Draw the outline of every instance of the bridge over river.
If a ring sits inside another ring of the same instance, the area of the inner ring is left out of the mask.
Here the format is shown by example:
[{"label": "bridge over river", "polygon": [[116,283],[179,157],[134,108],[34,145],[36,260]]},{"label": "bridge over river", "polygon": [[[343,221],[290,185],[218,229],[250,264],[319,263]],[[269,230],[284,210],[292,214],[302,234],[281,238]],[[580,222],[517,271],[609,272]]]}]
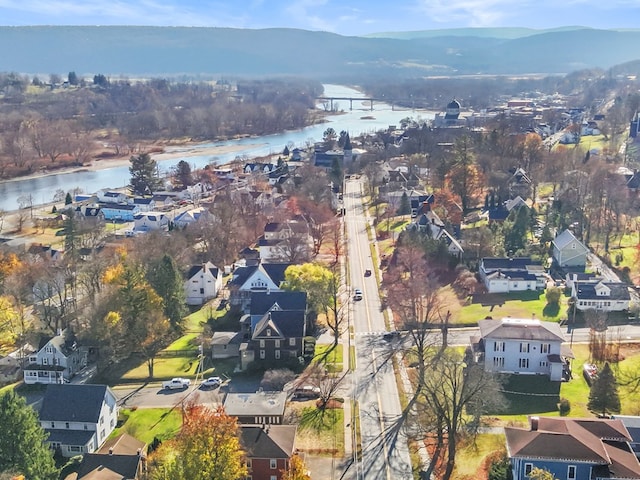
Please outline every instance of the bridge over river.
[{"label": "bridge over river", "polygon": [[405,106],[407,109],[410,105],[412,109],[419,108],[428,108],[424,100],[421,101],[413,98],[403,99],[376,98],[374,97],[352,97],[324,96],[322,97],[317,97],[316,100],[322,103],[329,102],[329,107],[330,111],[334,111],[334,101],[349,101],[349,111],[353,110],[353,106],[354,102],[369,103],[369,108],[372,112],[374,109],[374,102],[377,102],[381,104],[390,105],[393,111],[395,106]]}]

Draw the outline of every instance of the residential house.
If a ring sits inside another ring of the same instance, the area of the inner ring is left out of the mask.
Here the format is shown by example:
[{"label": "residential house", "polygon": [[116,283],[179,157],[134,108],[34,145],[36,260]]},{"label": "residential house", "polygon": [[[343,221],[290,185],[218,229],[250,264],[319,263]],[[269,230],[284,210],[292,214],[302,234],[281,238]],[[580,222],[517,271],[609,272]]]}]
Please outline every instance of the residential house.
[{"label": "residential house", "polygon": [[246,464],[249,471],[247,477],[253,480],[282,480],[284,473],[288,468],[290,459],[295,453],[296,425],[242,425],[240,429],[240,440],[244,451]]},{"label": "residential house", "polygon": [[179,194],[176,192],[155,192],[152,197],[155,203],[157,208],[162,209],[169,209],[173,207],[179,200]]},{"label": "residential house", "polygon": [[167,231],[169,227],[169,220],[168,216],[161,212],[154,212],[151,211],[147,212],[140,212],[134,216],[134,230],[139,232],[154,231]]},{"label": "residential house", "polygon": [[41,426],[48,435],[47,441],[51,447],[57,450],[65,457],[71,457],[79,454],[95,452],[102,446],[116,426],[118,418],[117,398],[107,385],[58,385],[47,385],[39,416]]},{"label": "residential house", "polygon": [[411,229],[415,229],[427,235],[432,239],[442,241],[446,245],[448,253],[454,257],[460,259],[464,253],[464,249],[458,241],[451,233],[446,230],[444,224],[436,213],[432,211],[429,202],[424,202],[422,206],[418,211],[418,215],[412,221],[407,228]]},{"label": "residential house", "polygon": [[177,215],[174,220],[174,226],[178,228],[185,228],[196,223],[206,216],[208,211],[203,207],[198,207],[196,208],[190,209]]},{"label": "residential house", "polygon": [[620,311],[625,311],[629,309],[631,299],[628,285],[620,282],[606,282],[602,281],[596,282],[582,282],[578,281],[573,283],[572,290],[572,296],[576,301],[576,308],[581,311],[589,310],[593,310],[609,312]]},{"label": "residential house", "polygon": [[146,471],[146,453],[147,445],[128,434],[124,433],[108,440],[96,453],[88,453],[84,455],[77,471],[77,480],[142,480]]},{"label": "residential house", "polygon": [[506,443],[514,480],[527,480],[534,467],[549,471],[556,480],[571,480],[640,479],[640,463],[628,443],[633,439],[620,419],[543,417],[529,417],[530,428],[505,427]]},{"label": "residential house", "polygon": [[214,332],[210,342],[213,359],[218,359],[235,358],[240,356],[240,345],[248,339],[248,335],[243,332],[229,332],[217,331],[219,332]]},{"label": "residential house", "polygon": [[525,199],[531,197],[532,189],[532,181],[524,169],[519,167],[515,169],[513,174],[508,181],[508,188],[511,199],[519,196]]},{"label": "residential house", "polygon": [[511,258],[482,258],[479,267],[479,274],[486,288],[489,293],[502,293],[531,290],[540,290],[545,288],[547,277],[543,267],[540,262],[533,261],[528,257],[513,257]]},{"label": "residential house", "polygon": [[565,284],[566,288],[573,289],[575,284],[578,282],[583,283],[597,283],[605,279],[604,278],[594,273],[568,272],[565,277]]},{"label": "residential house", "polygon": [[151,197],[136,197],[131,199],[129,203],[139,206],[141,212],[151,212],[155,210],[156,206],[155,200]]},{"label": "residential house", "polygon": [[258,163],[252,162],[244,164],[243,172],[246,174],[258,173],[261,174],[268,174],[275,170],[278,167],[274,164],[270,163]]},{"label": "residential house", "polygon": [[0,356],[0,385],[16,382],[22,375],[21,363],[17,356],[10,355],[4,356]]},{"label": "residential house", "polygon": [[77,372],[86,366],[86,353],[79,348],[74,335],[59,331],[56,336],[43,338],[36,353],[29,356],[23,374],[25,384],[60,384],[69,382]]},{"label": "residential house", "polygon": [[244,267],[239,267],[233,272],[232,277],[228,284],[230,291],[230,296],[229,301],[230,305],[238,307],[243,310],[247,309],[251,301],[251,292],[281,291],[280,286],[284,279],[284,273],[290,264],[286,263],[261,263],[257,265],[248,265]]},{"label": "residential house", "polygon": [[617,419],[621,421],[626,428],[632,438],[630,445],[636,456],[640,458],[640,416],[616,415],[610,417],[613,419]]},{"label": "residential house", "polygon": [[552,242],[553,250],[553,261],[561,268],[580,269],[583,271],[587,261],[589,250],[584,244],[579,241],[571,231],[567,229],[556,237]]},{"label": "residential house", "polygon": [[505,318],[501,320],[484,319],[479,321],[480,338],[472,337],[471,342],[476,361],[483,363],[485,371],[497,373],[511,373],[548,376],[551,381],[560,381],[568,375],[569,369],[567,358],[573,358],[572,351],[564,346],[564,336],[558,324],[534,319],[525,319]]},{"label": "residential house", "polygon": [[140,207],[137,205],[132,205],[124,203],[121,204],[117,203],[101,203],[99,205],[100,213],[106,221],[110,221],[127,222],[134,221],[134,216],[140,213]]},{"label": "residential house", "polygon": [[103,203],[116,204],[127,203],[129,197],[125,193],[116,191],[106,190],[99,190],[96,195],[99,202]]},{"label": "residential house", "polygon": [[294,310],[269,310],[252,329],[249,340],[246,345],[242,344],[240,348],[240,367],[243,371],[253,362],[257,360],[271,362],[283,359],[300,358],[304,351],[304,338],[306,334],[306,312]]},{"label": "residential house", "polygon": [[35,243],[29,245],[27,252],[31,255],[36,256],[47,262],[57,262],[63,259],[64,254],[63,250],[56,249],[51,247],[51,245],[44,245],[39,243]]},{"label": "residential house", "polygon": [[263,262],[290,261],[293,259],[306,260],[310,256],[312,242],[309,232],[309,227],[305,220],[290,220],[285,222],[271,222],[266,225],[264,229],[264,234],[259,238],[258,243],[260,253],[260,257]]},{"label": "residential house", "polygon": [[283,423],[287,394],[286,392],[268,392],[260,391],[255,393],[228,393],[225,398],[224,403],[224,408],[226,413],[231,416],[237,417],[239,424],[268,425],[279,425]]},{"label": "residential house", "polygon": [[206,262],[202,264],[191,266],[185,275],[184,287],[186,296],[186,301],[187,305],[202,305],[208,301],[216,297],[222,288],[222,282],[223,276],[221,270],[210,262]]}]

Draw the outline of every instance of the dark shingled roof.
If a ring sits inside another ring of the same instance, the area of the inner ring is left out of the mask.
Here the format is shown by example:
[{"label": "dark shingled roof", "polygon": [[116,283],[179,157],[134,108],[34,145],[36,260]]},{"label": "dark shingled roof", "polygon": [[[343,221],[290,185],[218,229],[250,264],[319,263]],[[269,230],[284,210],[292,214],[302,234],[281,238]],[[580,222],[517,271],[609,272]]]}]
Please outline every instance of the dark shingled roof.
[{"label": "dark shingled roof", "polygon": [[482,259],[482,263],[484,267],[485,271],[498,270],[507,270],[511,269],[516,270],[526,270],[526,266],[537,265],[541,265],[541,262],[532,261],[530,257],[497,258],[495,257],[487,257]]},{"label": "dark shingled roof", "polygon": [[68,421],[90,423],[98,423],[102,404],[109,391],[107,385],[70,385],[52,384],[47,386],[40,415],[40,421]]},{"label": "dark shingled roof", "polygon": [[[576,282],[577,298],[581,300],[630,300],[630,295],[628,285],[624,283],[612,282],[586,283]],[[608,296],[597,295],[596,288],[600,284],[604,285],[610,289],[610,295]]]},{"label": "dark shingled roof", "polygon": [[241,443],[250,458],[289,458],[293,455],[296,432],[296,425],[271,425],[267,427],[246,425],[241,427]]},{"label": "dark shingled roof", "polygon": [[277,303],[281,310],[294,310],[305,311],[307,302],[307,292],[294,292],[284,291],[282,292],[252,292],[251,296],[250,315],[261,315],[267,312]]},{"label": "dark shingled roof", "polygon": [[137,455],[103,454],[97,454],[85,454],[78,468],[78,473],[77,480],[108,480],[112,479],[127,480],[136,478],[141,457]]},{"label": "dark shingled roof", "polygon": [[270,338],[262,332],[271,324],[284,338],[300,338],[304,336],[305,332],[305,316],[303,311],[280,311],[276,310],[267,313],[256,325],[254,329],[253,339],[262,338]]},{"label": "dark shingled roof", "polygon": [[96,431],[88,430],[80,430],[44,429],[49,435],[46,442],[53,442],[65,445],[82,446],[87,444],[96,433]]}]

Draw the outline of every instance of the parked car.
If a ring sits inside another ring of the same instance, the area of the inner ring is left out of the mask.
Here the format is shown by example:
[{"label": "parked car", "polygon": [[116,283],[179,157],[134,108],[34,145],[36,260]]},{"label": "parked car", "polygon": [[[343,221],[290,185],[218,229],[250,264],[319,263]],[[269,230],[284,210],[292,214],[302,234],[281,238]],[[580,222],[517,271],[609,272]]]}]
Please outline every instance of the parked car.
[{"label": "parked car", "polygon": [[319,398],[320,394],[320,388],[315,386],[309,385],[304,385],[296,388],[293,394],[294,399],[304,400],[313,399]]},{"label": "parked car", "polygon": [[210,377],[203,381],[201,385],[204,388],[215,388],[219,387],[222,383],[221,377],[215,376],[214,377]]},{"label": "parked car", "polygon": [[183,378],[174,378],[167,381],[162,382],[162,388],[171,390],[174,389],[187,389],[190,385],[190,380]]},{"label": "parked car", "polygon": [[370,269],[366,269],[364,273],[365,277],[367,277],[371,276],[372,273]]},{"label": "parked car", "polygon": [[362,300],[363,298],[363,293],[361,289],[357,288],[354,290],[354,294],[353,299],[356,301]]}]

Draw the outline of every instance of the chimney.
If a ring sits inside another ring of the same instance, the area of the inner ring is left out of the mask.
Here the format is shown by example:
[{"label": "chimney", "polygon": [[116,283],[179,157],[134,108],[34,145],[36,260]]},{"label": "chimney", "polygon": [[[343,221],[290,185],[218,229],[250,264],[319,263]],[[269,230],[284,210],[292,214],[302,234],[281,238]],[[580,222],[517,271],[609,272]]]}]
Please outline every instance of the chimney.
[{"label": "chimney", "polygon": [[538,429],[539,417],[535,416],[531,416],[533,417],[530,417],[530,421],[531,431],[537,431]]},{"label": "chimney", "polygon": [[109,448],[109,455],[113,455],[113,448]]},{"label": "chimney", "polygon": [[142,452],[140,448],[138,448],[137,451],[137,455],[139,458],[142,454]]}]

